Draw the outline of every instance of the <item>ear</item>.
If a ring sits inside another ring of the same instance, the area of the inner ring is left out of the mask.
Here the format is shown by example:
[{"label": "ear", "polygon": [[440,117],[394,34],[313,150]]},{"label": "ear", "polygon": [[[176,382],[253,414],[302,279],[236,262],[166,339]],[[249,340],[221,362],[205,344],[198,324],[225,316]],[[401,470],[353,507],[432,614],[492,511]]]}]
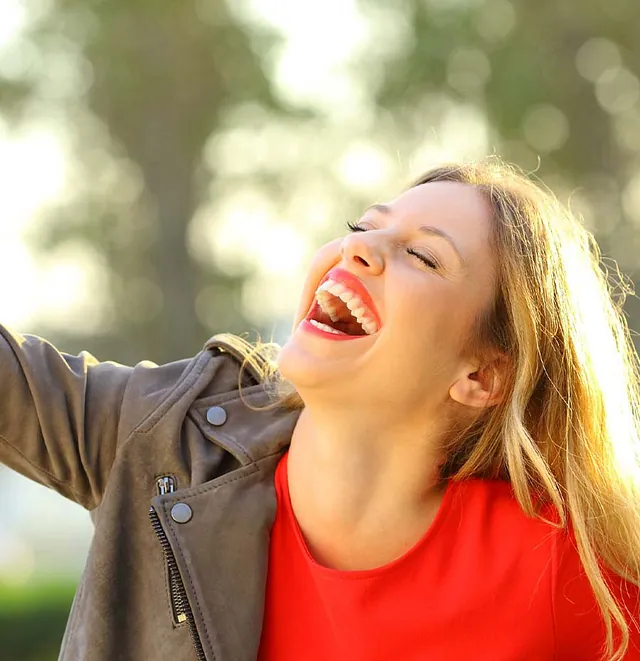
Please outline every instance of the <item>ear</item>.
[{"label": "ear", "polygon": [[459,377],[452,385],[449,392],[450,397],[458,403],[475,408],[489,408],[500,403],[504,398],[508,364],[507,358],[501,355],[484,364],[466,364]]}]

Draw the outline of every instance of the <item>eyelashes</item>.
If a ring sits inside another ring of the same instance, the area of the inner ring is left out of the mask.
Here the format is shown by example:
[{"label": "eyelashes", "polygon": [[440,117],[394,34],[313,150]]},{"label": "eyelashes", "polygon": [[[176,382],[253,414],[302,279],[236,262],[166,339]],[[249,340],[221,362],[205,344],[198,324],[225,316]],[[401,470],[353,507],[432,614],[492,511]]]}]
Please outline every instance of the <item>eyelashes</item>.
[{"label": "eyelashes", "polygon": [[[440,264],[434,259],[418,252],[413,249],[407,249],[407,253],[420,261],[429,268],[435,270],[440,268]],[[351,221],[347,221],[346,226],[350,232],[365,232],[369,230]]]},{"label": "eyelashes", "polygon": [[412,249],[407,249],[407,253],[415,257],[425,264],[428,267],[434,269],[439,269],[439,264],[432,259]]},{"label": "eyelashes", "polygon": [[366,229],[352,222],[353,221],[348,221],[346,224],[347,228],[352,232],[362,232],[366,231]]}]

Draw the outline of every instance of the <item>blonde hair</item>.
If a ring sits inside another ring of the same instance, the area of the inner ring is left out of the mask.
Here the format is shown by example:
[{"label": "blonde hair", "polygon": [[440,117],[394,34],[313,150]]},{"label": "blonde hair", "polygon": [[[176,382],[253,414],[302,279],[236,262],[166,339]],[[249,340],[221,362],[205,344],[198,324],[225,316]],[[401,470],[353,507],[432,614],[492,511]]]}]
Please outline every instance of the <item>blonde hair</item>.
[{"label": "blonde hair", "polygon": [[[639,375],[637,358],[622,310],[623,296],[631,290],[623,284],[617,301],[612,279],[602,265],[594,236],[546,190],[509,165],[493,158],[477,163],[439,167],[423,175],[413,186],[439,181],[452,181],[472,185],[485,197],[493,210],[492,243],[498,269],[496,295],[491,309],[479,320],[471,343],[476,351],[493,346],[508,357],[510,366],[504,400],[447,441],[442,477],[457,480],[476,477],[509,479],[522,510],[529,516],[540,516],[539,502],[551,503],[557,511],[562,528],[572,527],[580,557],[606,625],[606,656],[613,661],[621,660],[628,646],[629,634],[623,607],[613,598],[600,564],[634,584],[640,584],[640,524]],[[271,361],[263,373],[280,393],[277,404],[298,409],[303,404],[291,386],[280,381]],[[614,651],[614,624],[619,631],[620,643]]]}]

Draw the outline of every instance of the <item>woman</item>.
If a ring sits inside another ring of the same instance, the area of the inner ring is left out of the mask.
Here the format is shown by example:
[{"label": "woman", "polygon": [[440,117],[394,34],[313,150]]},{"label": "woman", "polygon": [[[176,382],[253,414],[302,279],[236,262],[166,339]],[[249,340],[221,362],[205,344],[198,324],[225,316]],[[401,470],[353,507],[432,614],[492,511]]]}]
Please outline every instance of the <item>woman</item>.
[{"label": "woman", "polygon": [[292,336],[277,357],[277,367],[234,337],[214,337],[194,360],[157,367],[143,363],[133,368],[62,355],[40,340],[3,333],[0,385],[4,410],[0,423],[2,460],[91,509],[97,530],[63,643],[62,659],[209,659],[213,660],[366,659],[632,661],[639,659],[640,503],[637,366],[622,315],[613,302],[590,235],[547,194],[509,168],[492,161],[434,170],[389,204],[370,207],[347,235],[321,248],[309,272]]}]

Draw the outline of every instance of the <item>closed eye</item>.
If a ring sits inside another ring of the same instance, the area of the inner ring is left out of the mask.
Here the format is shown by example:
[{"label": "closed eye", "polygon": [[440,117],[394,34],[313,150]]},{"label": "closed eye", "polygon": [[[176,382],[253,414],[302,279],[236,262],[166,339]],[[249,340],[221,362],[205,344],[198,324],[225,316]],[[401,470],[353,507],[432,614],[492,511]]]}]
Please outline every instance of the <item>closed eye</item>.
[{"label": "closed eye", "polygon": [[426,256],[419,253],[412,249],[407,249],[407,253],[415,257],[421,261],[430,268],[435,269],[439,267],[438,263]]},{"label": "closed eye", "polygon": [[[407,253],[411,255],[419,260],[425,265],[430,268],[434,269],[438,269],[440,265],[432,259],[418,252],[413,249],[407,249]],[[354,232],[365,232],[369,230],[355,223],[348,221],[346,224],[349,231]]]},{"label": "closed eye", "polygon": [[352,232],[362,232],[367,231],[365,228],[360,226],[355,223],[348,221],[346,224],[347,228]]}]

